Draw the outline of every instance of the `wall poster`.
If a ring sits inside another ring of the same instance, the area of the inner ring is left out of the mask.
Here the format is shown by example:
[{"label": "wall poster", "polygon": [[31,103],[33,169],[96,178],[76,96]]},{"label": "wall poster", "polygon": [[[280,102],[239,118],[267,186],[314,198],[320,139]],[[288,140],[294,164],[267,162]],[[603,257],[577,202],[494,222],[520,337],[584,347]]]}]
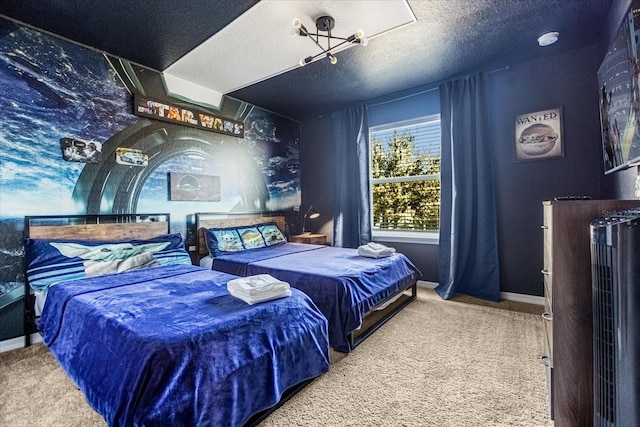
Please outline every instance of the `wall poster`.
[{"label": "wall poster", "polygon": [[220,187],[220,176],[214,176],[169,172],[170,194],[169,200],[174,201],[214,201],[216,202],[221,200]]},{"label": "wall poster", "polygon": [[515,161],[541,160],[546,159],[564,157],[564,145],[562,135],[562,111],[561,107],[555,107],[550,109],[528,113],[516,116],[515,121],[515,139],[514,143]]}]

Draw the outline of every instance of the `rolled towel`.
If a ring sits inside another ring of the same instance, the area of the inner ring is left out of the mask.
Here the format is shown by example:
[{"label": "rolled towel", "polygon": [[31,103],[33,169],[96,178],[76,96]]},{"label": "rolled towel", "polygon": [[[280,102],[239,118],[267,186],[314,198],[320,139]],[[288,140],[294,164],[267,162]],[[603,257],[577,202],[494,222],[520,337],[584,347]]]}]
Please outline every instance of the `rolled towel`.
[{"label": "rolled towel", "polygon": [[290,285],[286,282],[281,281],[267,274],[251,276],[230,280],[227,284],[227,288],[230,294],[237,298],[241,299],[250,305],[260,302],[291,296]]},{"label": "rolled towel", "polygon": [[367,244],[360,246],[357,251],[359,256],[374,258],[386,257],[390,256],[396,252],[395,248],[389,247],[375,242],[371,242]]}]

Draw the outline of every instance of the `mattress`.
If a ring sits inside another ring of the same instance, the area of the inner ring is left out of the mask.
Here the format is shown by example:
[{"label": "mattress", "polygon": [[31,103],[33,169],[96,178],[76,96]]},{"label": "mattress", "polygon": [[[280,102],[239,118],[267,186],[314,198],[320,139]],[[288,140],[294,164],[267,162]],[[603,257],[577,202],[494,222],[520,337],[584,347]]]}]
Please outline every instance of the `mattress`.
[{"label": "mattress", "polygon": [[112,426],[156,425],[189,426],[197,425],[241,426],[255,413],[275,405],[288,388],[326,372],[329,367],[327,321],[305,294],[293,288],[291,296],[250,306],[229,294],[224,285],[235,276],[187,265],[173,265],[64,282],[50,288],[40,322],[45,343],[67,373],[85,395],[89,403]]},{"label": "mattress", "polygon": [[338,351],[347,352],[351,350],[349,334],[360,327],[364,316],[418,280],[421,275],[420,271],[402,254],[396,253],[390,256],[377,259],[359,256],[356,249],[343,248],[299,243],[287,243],[268,247],[223,254],[214,258],[204,257],[200,265],[219,271],[240,276],[247,276],[259,274],[269,274],[288,283],[308,295],[327,318],[329,322],[329,335],[330,345]]}]

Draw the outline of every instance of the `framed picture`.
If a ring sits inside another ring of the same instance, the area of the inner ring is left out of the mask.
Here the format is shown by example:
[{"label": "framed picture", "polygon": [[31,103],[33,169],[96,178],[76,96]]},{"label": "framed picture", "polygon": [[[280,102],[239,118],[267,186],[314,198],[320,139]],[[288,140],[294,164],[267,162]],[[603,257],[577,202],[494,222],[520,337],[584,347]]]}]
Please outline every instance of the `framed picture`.
[{"label": "framed picture", "polygon": [[169,174],[170,189],[169,200],[174,201],[221,201],[220,184],[220,176],[214,176],[200,175],[171,172]]},{"label": "framed picture", "polygon": [[102,144],[95,141],[86,141],[70,138],[61,138],[60,143],[62,151],[63,160],[70,162],[95,163],[98,163],[102,161]]},{"label": "framed picture", "polygon": [[129,166],[146,167],[148,164],[148,155],[139,150],[127,148],[119,147],[116,150],[116,163]]},{"label": "framed picture", "polygon": [[541,160],[555,158],[560,158],[564,156],[564,144],[562,134],[562,107],[557,107],[549,109],[523,114],[515,117],[515,139],[514,143],[515,161]]}]

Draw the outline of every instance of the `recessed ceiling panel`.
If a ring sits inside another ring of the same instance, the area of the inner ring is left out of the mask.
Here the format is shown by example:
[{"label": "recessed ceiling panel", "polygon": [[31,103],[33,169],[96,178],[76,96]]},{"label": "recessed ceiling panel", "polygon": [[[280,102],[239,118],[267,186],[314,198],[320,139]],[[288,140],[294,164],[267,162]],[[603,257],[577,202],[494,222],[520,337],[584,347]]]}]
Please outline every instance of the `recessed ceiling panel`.
[{"label": "recessed ceiling panel", "polygon": [[[406,1],[390,0],[378,0],[373,7],[371,2],[354,1],[262,0],[230,24],[167,68],[164,73],[214,91],[225,94],[298,67],[301,59],[322,52],[308,37],[292,35],[293,21],[297,17],[310,32],[316,32],[315,19],[324,15],[332,16],[335,20],[332,36],[347,37],[362,29],[369,40],[416,21],[414,14]],[[346,44],[346,47],[366,49],[363,45]],[[320,37],[320,42],[324,47],[327,43]],[[306,65],[312,67],[314,63]]]}]

